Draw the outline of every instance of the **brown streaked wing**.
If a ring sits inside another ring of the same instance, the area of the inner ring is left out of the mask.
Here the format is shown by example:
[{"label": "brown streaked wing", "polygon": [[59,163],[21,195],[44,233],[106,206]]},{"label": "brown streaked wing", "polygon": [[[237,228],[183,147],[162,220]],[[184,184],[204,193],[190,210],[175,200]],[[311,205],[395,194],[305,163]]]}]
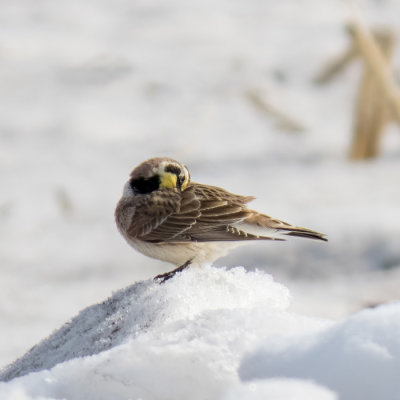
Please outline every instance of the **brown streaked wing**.
[{"label": "brown streaked wing", "polygon": [[177,193],[180,198],[180,208],[166,217],[159,226],[149,232],[140,239],[151,242],[170,241],[186,241],[191,240],[188,238],[184,239],[185,232],[191,228],[196,222],[197,218],[199,218],[201,214],[199,210],[200,208],[200,202],[196,197],[193,189],[189,187],[181,193]]},{"label": "brown streaked wing", "polygon": [[222,188],[192,183],[195,189],[195,193],[200,201],[200,207],[201,215],[193,226],[184,233],[191,236],[191,240],[198,241],[232,241],[255,240],[284,240],[271,237],[263,236],[263,237],[247,233],[231,225],[241,221],[250,216],[251,212],[246,206],[247,203],[255,198],[251,196],[244,196],[238,195],[228,192]]},{"label": "brown streaked wing", "polygon": [[[248,196],[242,196],[231,193],[219,187],[197,184],[193,184],[194,189],[197,196],[200,201],[200,207],[201,215],[197,222],[200,225],[228,225],[242,220],[249,215],[245,204],[255,198]],[[195,230],[198,227],[194,227]]]},{"label": "brown streaked wing", "polygon": [[248,234],[229,225],[242,221],[249,216],[249,211],[246,207],[245,204],[253,199],[253,197],[236,195],[217,187],[197,184],[191,184],[186,190],[181,193],[181,206],[180,210],[170,215],[158,226],[147,234],[141,237],[142,240],[154,242],[223,241],[257,240],[274,239]]},{"label": "brown streaked wing", "polygon": [[196,195],[202,203],[207,202],[226,201],[230,204],[237,204],[242,206],[251,201],[255,199],[253,196],[244,196],[231,193],[221,188],[214,186],[200,184],[192,182],[191,185],[195,190]]},{"label": "brown streaked wing", "polygon": [[199,232],[192,236],[192,240],[200,242],[214,241],[240,241],[263,240],[268,240],[283,241],[286,239],[269,236],[259,236],[236,229],[230,226],[223,227],[221,226],[211,231],[207,231]]},{"label": "brown streaked wing", "polygon": [[221,241],[246,240],[253,240],[258,238],[253,235],[246,236],[244,232],[233,229],[230,225],[241,221],[246,218],[249,214],[245,204],[253,199],[253,197],[236,195],[217,187],[192,183],[191,186],[194,189],[196,196],[200,202],[200,210],[201,214],[196,221],[185,233],[185,237],[189,238],[193,241]]},{"label": "brown streaked wing", "polygon": [[181,206],[181,197],[179,193],[169,189],[162,189],[149,194],[151,195],[141,196],[135,205],[135,214],[127,233],[132,237],[140,237],[141,239],[156,229],[172,214],[177,212]]}]

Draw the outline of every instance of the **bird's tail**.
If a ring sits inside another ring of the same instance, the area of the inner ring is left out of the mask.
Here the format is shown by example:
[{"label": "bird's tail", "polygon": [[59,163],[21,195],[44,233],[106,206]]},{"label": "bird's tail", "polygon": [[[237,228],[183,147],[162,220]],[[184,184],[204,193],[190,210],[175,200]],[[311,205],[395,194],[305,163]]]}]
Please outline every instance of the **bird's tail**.
[{"label": "bird's tail", "polygon": [[262,237],[267,236],[276,235],[281,238],[285,236],[293,236],[306,238],[327,241],[327,239],[324,234],[305,228],[292,225],[280,220],[271,217],[267,215],[254,212],[238,224],[238,228],[248,233]]}]

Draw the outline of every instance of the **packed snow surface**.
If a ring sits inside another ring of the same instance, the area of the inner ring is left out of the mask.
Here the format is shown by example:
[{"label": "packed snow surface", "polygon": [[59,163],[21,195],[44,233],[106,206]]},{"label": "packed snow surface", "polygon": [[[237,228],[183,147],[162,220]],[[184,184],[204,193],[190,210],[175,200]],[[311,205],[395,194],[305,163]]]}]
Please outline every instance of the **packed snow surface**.
[{"label": "packed snow surface", "polygon": [[273,399],[366,399],[397,400],[400,389],[398,374],[400,367],[400,304],[385,305],[373,310],[364,310],[339,323],[294,314],[287,310],[290,302],[289,291],[262,271],[246,272],[241,266],[229,270],[207,266],[200,269],[189,269],[161,285],[151,280],[137,283],[117,292],[105,302],[89,307],[6,369],[0,377],[9,382],[0,384],[0,397],[34,399],[38,398],[75,399],[196,399],[261,399],[263,395]]}]

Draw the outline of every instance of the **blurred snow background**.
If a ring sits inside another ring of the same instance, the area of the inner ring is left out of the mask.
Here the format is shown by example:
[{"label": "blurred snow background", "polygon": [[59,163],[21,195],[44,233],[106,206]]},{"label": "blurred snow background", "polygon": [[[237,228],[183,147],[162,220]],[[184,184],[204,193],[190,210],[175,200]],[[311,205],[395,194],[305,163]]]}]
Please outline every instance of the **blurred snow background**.
[{"label": "blurred snow background", "polygon": [[[135,253],[118,234],[112,213],[131,168],[150,156],[170,156],[187,164],[195,181],[218,185],[233,192],[257,196],[253,207],[281,219],[328,234],[328,244],[293,239],[289,242],[248,245],[219,261],[218,265],[263,269],[288,287],[293,297],[291,311],[336,320],[365,307],[398,299],[400,271],[400,130],[392,125],[384,135],[382,157],[372,162],[350,163],[346,157],[351,137],[352,115],[361,67],[355,63],[332,84],[318,88],[311,82],[324,64],[348,46],[343,26],[348,15],[345,3],[336,0],[238,1],[218,0],[214,1],[108,0],[96,1],[2,0],[0,10],[0,366],[9,363],[86,306],[102,300],[117,289],[167,270],[170,266]],[[250,103],[245,93],[249,90],[261,90],[267,99],[302,123],[307,129],[299,134],[283,132]],[[366,0],[359,3],[368,25],[387,24],[398,31],[399,2],[395,0]],[[395,65],[400,65],[399,50],[395,51]]]}]

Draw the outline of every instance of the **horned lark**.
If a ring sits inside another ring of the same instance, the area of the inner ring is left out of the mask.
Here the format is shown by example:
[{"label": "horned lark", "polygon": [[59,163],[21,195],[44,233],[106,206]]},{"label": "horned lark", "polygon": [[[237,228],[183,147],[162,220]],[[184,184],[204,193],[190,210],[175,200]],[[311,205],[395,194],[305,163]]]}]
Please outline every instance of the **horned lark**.
[{"label": "horned lark", "polygon": [[221,188],[192,182],[186,166],[170,158],[152,158],[138,165],[131,173],[130,177],[124,187],[123,194],[115,210],[115,216],[118,229],[130,245],[140,252],[150,257],[171,263],[179,267],[174,270],[156,277],[163,281],[170,278],[178,271],[182,270],[192,263],[200,264],[213,261],[226,254],[227,250],[240,243],[257,240],[285,240],[284,236],[294,236],[327,241],[323,234],[304,228],[295,226],[250,209],[245,205],[255,197],[233,194]]}]

